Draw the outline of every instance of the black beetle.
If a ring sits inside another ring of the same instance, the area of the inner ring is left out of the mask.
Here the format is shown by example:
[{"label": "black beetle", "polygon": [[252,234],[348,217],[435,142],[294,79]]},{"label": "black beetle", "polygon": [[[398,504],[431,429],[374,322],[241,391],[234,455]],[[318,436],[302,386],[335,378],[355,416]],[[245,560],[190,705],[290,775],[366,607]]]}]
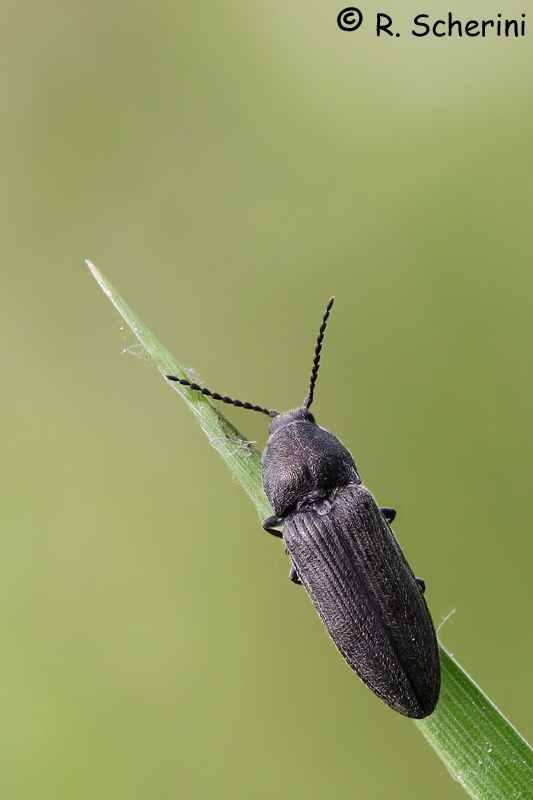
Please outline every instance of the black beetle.
[{"label": "black beetle", "polygon": [[425,582],[415,577],[390,528],[396,513],[392,508],[379,508],[370,492],[364,487],[351,454],[331,432],[318,426],[309,410],[313,399],[325,329],[333,301],[332,297],[323,318],[316,346],[309,391],[301,408],[282,413],[222,396],[196,384],[170,375],[165,376],[220,401],[260,412],[273,417],[269,427],[270,437],[262,458],[263,487],[276,515],[263,521],[263,528],[283,540],[292,561],[290,580],[304,585],[333,641],[347,662],[373,691],[393,709],[406,716],[419,719],[431,715],[437,704],[440,691],[440,659],[435,630],[424,596]]}]

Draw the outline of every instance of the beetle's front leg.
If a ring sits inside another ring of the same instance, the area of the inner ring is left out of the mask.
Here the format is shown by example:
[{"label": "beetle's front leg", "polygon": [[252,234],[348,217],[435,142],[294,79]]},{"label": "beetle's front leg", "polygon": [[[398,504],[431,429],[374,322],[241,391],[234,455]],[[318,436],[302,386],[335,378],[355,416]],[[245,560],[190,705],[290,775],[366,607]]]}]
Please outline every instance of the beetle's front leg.
[{"label": "beetle's front leg", "polygon": [[262,525],[264,530],[277,537],[282,539],[282,533],[275,528],[283,524],[283,520],[275,515],[272,516],[262,521]]}]

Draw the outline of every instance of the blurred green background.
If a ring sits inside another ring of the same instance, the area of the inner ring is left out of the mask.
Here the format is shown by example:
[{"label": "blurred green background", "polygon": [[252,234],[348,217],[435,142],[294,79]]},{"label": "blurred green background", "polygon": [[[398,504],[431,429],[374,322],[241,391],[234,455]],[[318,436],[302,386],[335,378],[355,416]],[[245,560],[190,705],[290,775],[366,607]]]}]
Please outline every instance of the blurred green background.
[{"label": "blurred green background", "polygon": [[[254,509],[187,411],[148,360],[121,353],[135,342],[82,263],[89,256],[184,366],[194,366],[211,389],[280,410],[295,407],[305,395],[317,330],[328,297],[337,295],[315,399],[316,418],[346,442],[377,501],[398,508],[395,531],[416,573],[424,577],[435,622],[457,609],[440,633],[443,642],[525,736],[533,739],[531,680],[531,481],[533,354],[531,38],[415,38],[410,33],[415,14],[480,19],[497,15],[519,18],[528,8],[517,2],[364,3],[365,24],[356,34],[342,33],[335,22],[344,0],[190,2],[17,0],[2,5],[0,32],[1,142],[1,290],[3,454],[0,612],[0,795],[7,800],[230,798],[466,798],[412,723],[393,713],[356,678],[333,647],[304,592],[287,581],[289,563],[279,542],[262,532]],[[262,448],[268,435],[264,418],[232,409],[230,418]],[[390,13],[402,37],[376,39],[372,26],[377,11]]]}]

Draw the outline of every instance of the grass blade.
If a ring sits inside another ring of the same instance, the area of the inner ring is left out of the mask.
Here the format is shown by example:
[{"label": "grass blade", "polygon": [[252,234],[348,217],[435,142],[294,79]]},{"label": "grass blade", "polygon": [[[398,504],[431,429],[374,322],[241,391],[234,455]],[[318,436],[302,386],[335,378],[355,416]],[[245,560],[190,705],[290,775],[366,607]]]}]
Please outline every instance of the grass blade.
[{"label": "grass blade", "polygon": [[441,645],[442,685],[441,698],[435,712],[428,718],[415,722],[442,759],[453,777],[458,780],[472,797],[487,800],[510,800],[514,798],[529,800],[533,799],[533,751],[530,746],[450,654]]},{"label": "grass blade", "polygon": [[[263,518],[270,516],[273,512],[262,490],[261,475],[261,455],[253,446],[220,412],[204,395],[173,381],[172,388],[180,394],[192,410],[213,447],[220,453],[228,465],[234,477],[245,489]],[[87,260],[86,262],[95,279],[144,348],[150,355],[162,374],[170,374],[189,380],[194,380],[161,344],[123,300],[115,289],[92,263]]]},{"label": "grass blade", "polygon": [[[442,693],[437,709],[429,718],[415,722],[455,779],[459,781],[471,797],[481,800],[533,800],[533,750],[510,723],[445,649],[441,645],[442,679]],[[211,443],[222,455],[236,480],[245,488],[262,518],[269,516],[272,510],[262,490],[260,454],[205,396],[174,382],[172,387],[179,392],[191,408]],[[113,287],[92,263],[87,261],[92,274],[139,341],[154,360],[162,374],[171,374],[188,379],[192,379],[127,305]]]}]

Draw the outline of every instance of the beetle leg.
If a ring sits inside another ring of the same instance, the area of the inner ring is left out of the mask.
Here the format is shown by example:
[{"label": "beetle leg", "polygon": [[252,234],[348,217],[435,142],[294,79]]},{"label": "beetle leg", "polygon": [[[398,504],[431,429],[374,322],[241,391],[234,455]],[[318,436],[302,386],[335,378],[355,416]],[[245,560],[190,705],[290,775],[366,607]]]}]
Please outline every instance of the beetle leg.
[{"label": "beetle leg", "polygon": [[388,523],[391,524],[395,518],[397,513],[395,509],[387,507],[384,507],[380,509],[383,515]]},{"label": "beetle leg", "polygon": [[293,565],[292,564],[289,574],[289,579],[293,582],[298,585],[302,585],[302,581],[301,581],[295,566]]},{"label": "beetle leg", "polygon": [[416,581],[419,585],[422,592],[423,593],[425,593],[425,589],[426,587],[425,582],[423,579],[419,578],[415,578]]},{"label": "beetle leg", "polygon": [[271,534],[279,538],[282,538],[282,533],[274,528],[278,526],[282,525],[283,521],[282,519],[274,515],[262,521],[262,525],[264,529]]}]

